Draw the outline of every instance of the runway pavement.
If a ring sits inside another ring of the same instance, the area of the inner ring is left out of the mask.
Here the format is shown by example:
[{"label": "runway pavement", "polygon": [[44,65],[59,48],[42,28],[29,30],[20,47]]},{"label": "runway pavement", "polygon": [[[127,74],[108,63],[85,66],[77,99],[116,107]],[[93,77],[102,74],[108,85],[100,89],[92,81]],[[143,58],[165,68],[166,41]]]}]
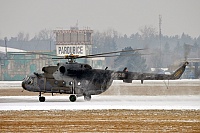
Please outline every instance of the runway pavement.
[{"label": "runway pavement", "polygon": [[[26,92],[21,92],[21,81],[0,81],[0,91],[3,95],[0,95],[0,110],[76,110],[109,109],[143,109],[141,110],[150,109],[164,109],[177,110],[181,109],[200,110],[200,80],[198,79],[196,80],[185,80],[163,81],[160,80],[156,81],[146,81],[142,84],[138,81],[133,81],[133,83],[124,83],[121,81],[114,81],[112,85],[106,92],[101,95],[96,96],[92,96],[92,100],[88,102],[84,101],[83,97],[79,97],[76,102],[69,102],[69,95],[58,95],[54,96],[46,95],[46,102],[42,103],[38,101],[38,93]],[[28,95],[32,93],[34,95]]]},{"label": "runway pavement", "polygon": [[121,109],[142,110],[152,110],[156,109],[167,110],[199,110],[200,108],[200,96],[189,96],[191,95],[185,96],[120,96],[122,95],[116,96],[107,96],[103,95],[93,96],[91,100],[92,101],[85,101],[84,102],[83,97],[79,97],[76,102],[70,102],[67,95],[63,96],[46,96],[46,101],[42,103],[38,101],[38,96],[1,96],[0,99],[0,110],[86,110],[107,109]]}]

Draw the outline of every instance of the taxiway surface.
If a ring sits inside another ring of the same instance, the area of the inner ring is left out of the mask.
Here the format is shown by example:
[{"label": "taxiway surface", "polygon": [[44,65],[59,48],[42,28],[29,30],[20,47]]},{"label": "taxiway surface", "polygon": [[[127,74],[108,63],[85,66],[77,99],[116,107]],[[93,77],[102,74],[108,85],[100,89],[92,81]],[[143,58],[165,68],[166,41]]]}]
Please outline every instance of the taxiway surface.
[{"label": "taxiway surface", "polygon": [[131,84],[124,83],[121,81],[114,81],[111,87],[102,95],[92,96],[92,100],[88,102],[84,101],[83,97],[78,97],[77,102],[69,102],[69,95],[59,95],[53,96],[47,95],[44,103],[38,102],[38,93],[30,93],[32,92],[22,93],[21,81],[0,81],[0,110],[82,110],[105,109],[129,109],[134,110],[140,109],[144,110],[153,109],[178,109],[191,109],[200,110],[200,79],[197,80],[181,80],[169,81],[169,84],[164,84],[163,81],[145,81],[145,84],[141,84],[140,81],[135,81]]},{"label": "taxiway surface", "polygon": [[84,102],[83,97],[79,97],[76,102],[70,102],[67,95],[65,96],[46,96],[46,101],[44,102],[39,102],[38,100],[38,96],[1,96],[0,99],[0,110],[86,110],[107,109],[121,109],[142,110],[152,110],[156,109],[173,110],[185,110],[183,109],[190,110],[199,110],[200,108],[200,97],[199,95],[195,96],[182,96],[184,95],[178,96],[121,96],[123,95],[115,96],[107,96],[103,95],[93,96],[91,100],[92,101],[85,101]]}]

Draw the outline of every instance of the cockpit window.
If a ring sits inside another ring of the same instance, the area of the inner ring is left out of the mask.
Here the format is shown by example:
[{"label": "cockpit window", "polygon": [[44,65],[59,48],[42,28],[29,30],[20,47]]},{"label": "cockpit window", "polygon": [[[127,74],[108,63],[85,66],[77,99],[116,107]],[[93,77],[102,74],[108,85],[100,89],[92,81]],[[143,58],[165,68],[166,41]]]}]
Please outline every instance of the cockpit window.
[{"label": "cockpit window", "polygon": [[26,74],[26,76],[23,80],[23,81],[27,81],[28,76]]},{"label": "cockpit window", "polygon": [[33,79],[31,77],[28,82],[28,84],[33,84]]},{"label": "cockpit window", "polygon": [[31,85],[32,83],[33,85],[33,79],[30,77],[26,76],[26,78],[24,80],[26,83]]}]

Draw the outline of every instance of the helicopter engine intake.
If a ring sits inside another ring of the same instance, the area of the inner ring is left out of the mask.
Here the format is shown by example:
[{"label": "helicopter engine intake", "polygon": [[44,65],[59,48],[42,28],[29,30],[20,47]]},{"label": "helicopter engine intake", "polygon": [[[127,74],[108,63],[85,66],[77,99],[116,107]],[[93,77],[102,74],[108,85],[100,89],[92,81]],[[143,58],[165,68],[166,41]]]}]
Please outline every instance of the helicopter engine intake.
[{"label": "helicopter engine intake", "polygon": [[66,70],[64,66],[61,66],[59,69],[59,71],[63,74],[64,74]]}]

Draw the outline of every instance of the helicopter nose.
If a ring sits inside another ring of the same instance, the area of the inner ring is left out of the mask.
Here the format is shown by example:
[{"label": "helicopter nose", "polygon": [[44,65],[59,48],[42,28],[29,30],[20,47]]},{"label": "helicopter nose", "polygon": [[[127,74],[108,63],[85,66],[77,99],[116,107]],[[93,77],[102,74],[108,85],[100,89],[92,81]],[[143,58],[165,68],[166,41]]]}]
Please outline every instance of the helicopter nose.
[{"label": "helicopter nose", "polygon": [[26,90],[25,83],[23,80],[22,84],[22,88],[25,90]]}]

